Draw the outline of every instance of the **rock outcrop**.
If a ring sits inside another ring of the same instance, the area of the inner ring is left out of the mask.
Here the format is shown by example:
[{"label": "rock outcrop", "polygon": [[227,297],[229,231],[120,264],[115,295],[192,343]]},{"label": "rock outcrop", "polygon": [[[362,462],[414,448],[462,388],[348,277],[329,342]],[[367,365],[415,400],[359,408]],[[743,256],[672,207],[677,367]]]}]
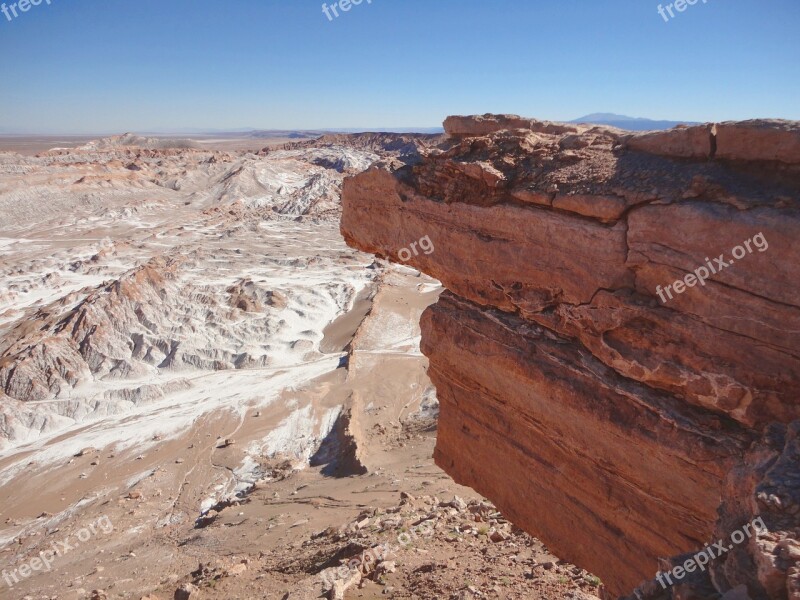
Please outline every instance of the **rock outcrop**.
[{"label": "rock outcrop", "polygon": [[[408,163],[390,161],[344,181],[342,232],[350,245],[417,268],[440,280],[448,290],[422,317],[423,345],[441,405],[436,460],[454,478],[492,499],[515,523],[540,537],[559,555],[598,574],[613,594],[623,594],[654,575],[660,558],[695,552],[771,508],[782,512],[758,536],[712,564],[695,587],[717,595],[744,584],[752,598],[788,598],[798,584],[796,541],[800,510],[794,503],[800,481],[784,464],[800,418],[800,301],[798,295],[800,212],[800,123],[775,121],[711,124],[636,135],[608,128],[554,124],[513,116],[449,117],[444,126],[451,138]],[[685,597],[686,581],[666,589],[643,586],[638,593]]]}]

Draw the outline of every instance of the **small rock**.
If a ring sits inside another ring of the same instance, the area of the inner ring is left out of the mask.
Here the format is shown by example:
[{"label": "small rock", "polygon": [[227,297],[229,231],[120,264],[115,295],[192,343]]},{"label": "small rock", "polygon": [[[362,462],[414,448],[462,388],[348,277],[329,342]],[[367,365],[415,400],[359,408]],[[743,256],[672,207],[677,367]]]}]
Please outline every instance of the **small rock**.
[{"label": "small rock", "polygon": [[497,543],[502,542],[508,539],[510,537],[506,533],[500,530],[496,530],[491,533],[489,537],[492,542]]},{"label": "small rock", "polygon": [[778,543],[778,547],[781,551],[781,553],[784,557],[796,562],[800,561],[800,544],[793,540],[789,539],[785,539]]},{"label": "small rock", "polygon": [[235,576],[239,575],[243,573],[247,570],[247,566],[242,563],[234,565],[227,570],[227,574],[230,576]]},{"label": "small rock", "polygon": [[392,573],[396,572],[396,561],[384,561],[380,563],[376,568],[376,572],[378,575]]},{"label": "small rock", "polygon": [[297,526],[303,525],[309,522],[309,520],[307,519],[302,519],[297,521],[290,526],[290,528],[299,527]]},{"label": "small rock", "polygon": [[464,500],[457,496],[454,496],[453,500],[448,505],[460,511],[465,511],[468,506]]},{"label": "small rock", "polygon": [[362,577],[359,570],[353,570],[346,579],[337,579],[328,593],[329,600],[345,600],[345,593],[347,589],[358,585],[361,581]]},{"label": "small rock", "polygon": [[723,595],[721,600],[750,600],[750,597],[748,593],[746,585],[739,585],[739,586],[730,590]]},{"label": "small rock", "polygon": [[102,590],[96,589],[91,592],[90,600],[108,600],[108,597],[106,593]]},{"label": "small rock", "polygon": [[175,592],[174,596],[174,600],[198,600],[200,597],[200,591],[198,587],[190,583],[186,583],[178,588]]}]

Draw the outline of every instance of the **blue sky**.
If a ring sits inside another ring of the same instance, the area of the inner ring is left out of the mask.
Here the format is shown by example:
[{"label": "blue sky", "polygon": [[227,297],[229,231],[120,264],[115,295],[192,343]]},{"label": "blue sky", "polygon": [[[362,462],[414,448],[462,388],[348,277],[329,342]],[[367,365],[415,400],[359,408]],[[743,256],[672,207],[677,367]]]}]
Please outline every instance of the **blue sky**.
[{"label": "blue sky", "polygon": [[700,121],[770,117],[800,119],[800,1],[792,0],[700,0],[667,22],[657,12],[658,0],[371,0],[329,21],[319,0],[49,0],[8,21],[0,12],[0,131],[80,133],[250,127],[263,128],[411,127],[438,126],[447,114],[508,112],[565,121],[592,112],[613,112],[650,118]]}]

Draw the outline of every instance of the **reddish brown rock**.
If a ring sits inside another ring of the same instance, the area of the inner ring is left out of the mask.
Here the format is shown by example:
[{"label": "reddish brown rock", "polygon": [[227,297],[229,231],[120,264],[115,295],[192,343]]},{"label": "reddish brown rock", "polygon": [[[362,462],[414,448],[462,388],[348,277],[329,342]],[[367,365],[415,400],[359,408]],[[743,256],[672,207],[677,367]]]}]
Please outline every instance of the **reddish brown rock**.
[{"label": "reddish brown rock", "polygon": [[[439,279],[451,290],[480,304],[491,305],[510,311],[519,309],[534,312],[560,301],[578,304],[590,301],[598,289],[633,285],[632,275],[625,267],[625,228],[621,225],[609,227],[582,221],[554,211],[531,211],[512,205],[485,207],[434,202],[422,197],[384,170],[375,167],[354,179],[346,180],[343,204],[342,232],[348,242],[360,248],[401,262],[398,252],[426,235],[432,242],[435,250],[429,254],[419,253],[408,262]],[[560,272],[561,277],[553,278],[552,271]]]},{"label": "reddish brown rock", "polygon": [[[700,411],[686,411],[678,400],[622,378],[576,345],[513,315],[474,306],[447,293],[423,314],[423,352],[431,359],[429,374],[437,389],[441,409],[435,459],[456,481],[489,496],[513,522],[527,527],[555,552],[598,574],[612,591],[628,590],[654,571],[654,558],[698,547],[710,538],[727,473],[747,445],[747,433],[741,429],[731,429],[721,420]],[[600,547],[614,549],[613,567]]]},{"label": "reddish brown rock", "polygon": [[741,122],[726,122],[716,125],[717,158],[741,161],[774,161],[795,165],[800,164],[800,124],[790,121],[761,119]]},{"label": "reddish brown rock", "polygon": [[524,129],[546,133],[558,134],[571,132],[576,133],[580,129],[576,126],[524,118],[517,115],[499,115],[487,114],[482,116],[451,116],[444,120],[445,133],[452,136],[484,136],[501,130]]},{"label": "reddish brown rock", "polygon": [[[594,355],[624,376],[679,395],[692,404],[718,411],[751,426],[800,418],[800,364],[794,349],[800,346],[800,314],[794,288],[789,285],[800,262],[800,247],[794,241],[800,225],[800,213],[783,199],[756,198],[761,185],[738,173],[703,164],[704,175],[684,176],[685,185],[696,188],[704,181],[701,198],[684,202],[683,182],[676,191],[662,190],[656,197],[680,197],[682,201],[667,205],[654,202],[625,208],[623,198],[606,194],[557,196],[548,211],[544,191],[528,188],[525,196],[487,185],[483,177],[467,176],[469,168],[450,169],[450,153],[433,156],[410,176],[397,177],[378,167],[345,182],[342,230],[346,240],[362,249],[401,261],[397,253],[427,235],[436,250],[410,256],[409,263],[441,280],[448,289],[478,304],[519,312],[559,333],[579,338]],[[708,280],[675,294],[669,287],[700,269],[708,270]],[[740,262],[713,274],[707,266],[723,253],[725,263],[737,247],[747,254]],[[749,192],[735,204],[701,199],[716,194],[730,203],[728,188]],[[504,179],[520,182],[520,156],[515,155],[513,167],[505,166]],[[606,159],[626,163],[626,156],[610,158],[611,148],[601,149],[587,155],[586,163],[603,163],[594,153],[605,153]],[[478,150],[479,170],[491,162],[498,171],[505,163],[485,160],[484,148]],[[593,183],[600,192],[612,186]]]},{"label": "reddish brown rock", "polygon": [[672,157],[701,159],[711,157],[713,150],[713,138],[715,131],[714,125],[690,126],[680,126],[670,130],[641,133],[632,136],[627,143],[629,149]]},{"label": "reddish brown rock", "polygon": [[608,223],[615,221],[623,215],[628,205],[623,198],[611,196],[597,196],[577,194],[575,195],[562,195],[555,198],[552,203],[553,208],[564,210],[578,214],[599,219],[601,222]]},{"label": "reddish brown rock", "polygon": [[[489,496],[520,526],[537,534],[561,556],[593,570],[618,594],[653,576],[661,558],[699,550],[715,535],[734,526],[723,506],[743,506],[763,477],[765,456],[778,456],[759,439],[764,432],[800,418],[800,313],[799,290],[800,175],[777,164],[792,161],[792,124],[740,128],[757,137],[748,155],[707,126],[630,136],[601,128],[563,131],[513,116],[451,117],[445,127],[452,138],[408,163],[374,168],[344,182],[342,232],[352,246],[422,269],[450,289],[423,317],[423,348],[442,404],[436,460],[458,480]],[[725,580],[702,575],[690,585],[708,588],[713,596],[745,584],[753,598],[778,598],[796,582],[788,566],[753,545]],[[721,254],[735,262],[698,281],[702,268]],[[429,252],[408,251],[422,238],[430,239]],[[799,526],[798,508],[781,527]],[[765,576],[755,562],[772,565]]]}]

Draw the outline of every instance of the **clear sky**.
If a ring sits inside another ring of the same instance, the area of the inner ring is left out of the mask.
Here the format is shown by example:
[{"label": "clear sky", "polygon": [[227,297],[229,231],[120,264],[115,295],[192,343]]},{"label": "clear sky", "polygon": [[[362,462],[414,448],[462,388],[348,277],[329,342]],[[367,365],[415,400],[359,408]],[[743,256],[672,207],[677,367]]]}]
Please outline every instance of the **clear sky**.
[{"label": "clear sky", "polygon": [[[612,112],[649,118],[702,121],[770,117],[800,119],[800,0],[699,0],[667,21],[658,12],[659,0],[371,0],[328,20],[319,0],[48,0],[9,20],[0,12],[0,132],[103,133],[204,128],[265,128],[286,129],[438,126],[447,114],[506,112],[566,121],[593,112]],[[8,5],[29,0],[0,0]]]}]

